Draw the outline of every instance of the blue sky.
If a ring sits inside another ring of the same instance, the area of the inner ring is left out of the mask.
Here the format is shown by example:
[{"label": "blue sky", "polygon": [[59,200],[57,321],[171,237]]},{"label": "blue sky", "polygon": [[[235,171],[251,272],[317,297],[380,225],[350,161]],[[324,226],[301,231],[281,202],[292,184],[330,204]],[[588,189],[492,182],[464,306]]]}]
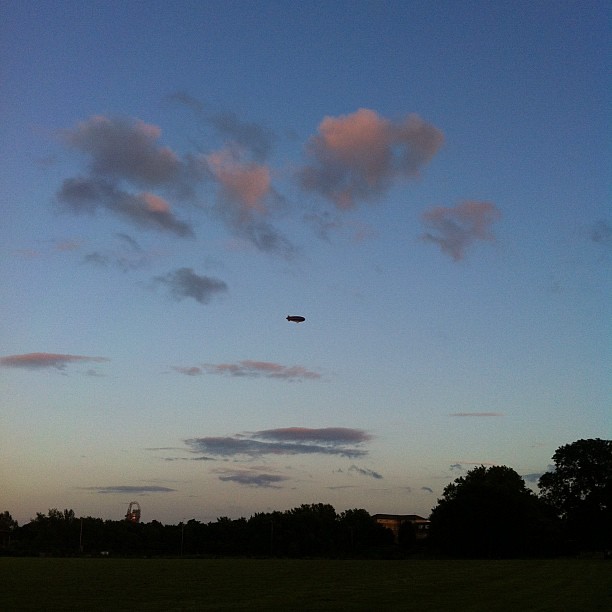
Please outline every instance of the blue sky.
[{"label": "blue sky", "polygon": [[[0,37],[0,194],[4,220],[0,227],[0,475],[3,505],[21,523],[51,507],[73,508],[77,514],[119,519],[132,499],[141,503],[144,521],[213,520],[321,502],[375,512],[428,514],[447,484],[476,465],[507,464],[531,482],[548,467],[556,447],[581,438],[611,437],[610,265],[611,261],[609,11],[604,2],[20,2],[3,3]],[[290,313],[307,317],[300,325],[285,320]]]}]

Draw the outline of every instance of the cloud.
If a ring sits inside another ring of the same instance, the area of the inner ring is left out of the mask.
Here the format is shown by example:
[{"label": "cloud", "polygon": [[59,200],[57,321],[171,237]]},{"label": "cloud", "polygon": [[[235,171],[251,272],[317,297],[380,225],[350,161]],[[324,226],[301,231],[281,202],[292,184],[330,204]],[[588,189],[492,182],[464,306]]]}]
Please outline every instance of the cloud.
[{"label": "cloud", "polygon": [[544,473],[545,472],[542,472],[538,473],[534,473],[522,475],[522,478],[527,482],[533,483],[537,483],[541,477]]},{"label": "cloud", "polygon": [[491,225],[501,217],[501,213],[494,204],[488,202],[472,201],[464,201],[453,208],[443,207],[436,207],[424,212],[422,216],[422,221],[430,230],[421,237],[425,241],[432,242],[439,245],[443,253],[449,255],[456,261],[461,260],[464,256],[466,249],[476,241],[493,241],[494,237],[490,229]]},{"label": "cloud", "polygon": [[150,186],[174,184],[180,178],[182,162],[174,152],[166,147],[160,147],[157,142],[161,135],[161,129],[156,126],[124,118],[110,118],[103,116],[94,116],[85,121],[78,123],[76,127],[63,133],[66,142],[74,148],[90,156],[89,168],[93,175],[128,180],[135,183]]},{"label": "cloud", "polygon": [[127,234],[118,232],[114,235],[125,243],[134,251],[138,252],[142,252],[142,249],[139,244],[134,238]]},{"label": "cloud", "polygon": [[249,151],[255,161],[263,161],[269,156],[274,138],[274,135],[272,131],[256,123],[240,121],[233,112],[226,112],[214,115],[210,119],[212,125],[216,128],[220,135],[228,139],[240,147]]},{"label": "cloud", "polygon": [[72,212],[93,214],[99,209],[104,209],[120,216],[142,228],[169,232],[181,237],[194,237],[193,228],[187,223],[178,219],[172,211],[169,203],[161,197],[149,192],[144,192],[137,194],[129,193],[118,188],[112,183],[102,179],[87,177],[65,179],[56,195],[57,201]]},{"label": "cloud", "polygon": [[153,252],[147,252],[141,248],[137,241],[127,234],[121,233],[116,233],[117,243],[113,248],[105,249],[101,251],[94,251],[86,254],[83,258],[83,263],[102,267],[115,266],[125,272],[132,270],[140,269],[148,266],[153,258],[156,254]]},{"label": "cloud", "polygon": [[448,416],[454,417],[497,417],[504,416],[504,413],[490,412],[462,412],[458,413],[453,413]]},{"label": "cloud", "polygon": [[234,234],[244,238],[254,245],[258,250],[281,255],[287,258],[293,258],[296,248],[267,220],[271,215],[284,206],[284,200],[271,185],[271,174],[268,166],[252,162],[243,162],[237,153],[228,148],[205,156],[212,176],[219,186],[218,202],[214,209],[219,217],[231,230]]},{"label": "cloud", "polygon": [[175,492],[176,489],[160,486],[127,486],[120,485],[116,486],[86,487],[80,487],[81,490],[95,491],[101,494],[134,494],[134,495],[150,493],[164,493]]},{"label": "cloud", "polygon": [[343,456],[350,458],[367,456],[367,451],[357,447],[372,437],[364,431],[345,428],[327,428],[319,429],[297,428],[281,429],[265,430],[245,435],[244,434],[225,437],[213,437],[193,438],[184,441],[195,453],[220,457],[244,456],[252,458],[267,455],[309,455],[314,454]]},{"label": "cloud", "polygon": [[355,465],[351,465],[348,471],[351,472],[356,472],[361,475],[371,477],[377,479],[382,479],[383,477],[382,475],[374,471],[368,469],[360,468]]},{"label": "cloud", "polygon": [[178,372],[190,376],[195,376],[202,375],[205,371],[201,368],[196,366],[190,367],[179,367],[177,366],[172,368]]},{"label": "cloud", "polygon": [[433,493],[433,489],[429,487],[425,486],[422,486],[420,489],[420,490],[425,492],[431,494]]},{"label": "cloud", "polygon": [[184,91],[179,91],[168,96],[168,100],[182,105],[192,111],[199,120],[203,121],[205,125],[211,125],[219,135],[233,146],[247,151],[254,161],[263,161],[269,156],[275,136],[270,129],[257,123],[241,121],[233,112],[229,111],[217,113],[207,113],[204,103]]},{"label": "cloud", "polygon": [[66,252],[75,251],[81,248],[80,242],[72,240],[65,240],[57,243],[56,242],[55,249],[60,252]]},{"label": "cloud", "polygon": [[229,201],[236,202],[239,206],[239,212],[246,217],[251,213],[256,212],[264,215],[267,211],[265,200],[271,192],[270,170],[267,166],[254,163],[241,163],[227,150],[209,154],[206,158],[212,173],[221,186],[224,197]]},{"label": "cloud", "polygon": [[482,461],[462,461],[450,465],[449,468],[451,472],[466,472],[466,465],[481,466],[497,466],[498,464],[494,462]]},{"label": "cloud", "polygon": [[99,252],[92,252],[87,254],[83,258],[83,262],[89,264],[97,266],[107,267],[110,263],[111,260],[108,255],[103,254]]},{"label": "cloud", "polygon": [[256,432],[252,435],[258,438],[284,441],[307,442],[320,442],[330,444],[357,444],[369,441],[374,437],[361,429],[336,427],[320,428],[291,427],[266,430]]},{"label": "cloud", "polygon": [[234,483],[246,486],[260,488],[282,488],[277,485],[289,479],[287,477],[275,474],[239,470],[237,471],[225,471],[218,477],[221,481]]},{"label": "cloud", "polygon": [[358,201],[375,199],[385,193],[397,179],[408,179],[418,177],[421,168],[429,162],[442,145],[444,139],[442,132],[413,113],[397,123],[382,117],[372,110],[362,108],[351,114],[337,117],[325,117],[319,126],[318,133],[309,140],[306,150],[311,162],[299,171],[298,178],[304,190],[315,192],[330,200],[340,209],[348,209],[354,207]]},{"label": "cloud", "polygon": [[227,292],[227,287],[226,283],[218,279],[196,274],[191,268],[181,268],[162,276],[154,277],[154,281],[165,285],[169,288],[171,296],[178,301],[187,298],[192,298],[201,304],[205,304],[209,302],[215,294]]},{"label": "cloud", "polygon": [[295,247],[270,221],[270,217],[285,206],[285,199],[272,187],[270,166],[263,164],[270,154],[275,134],[267,128],[256,123],[240,121],[233,112],[207,113],[203,103],[185,92],[178,92],[168,97],[172,102],[176,102],[190,109],[206,127],[212,127],[223,143],[222,147],[198,158],[198,162],[203,161],[206,166],[206,177],[214,181],[219,187],[216,204],[211,210],[229,229],[233,235],[243,239],[260,251],[290,259],[295,256]]},{"label": "cloud", "polygon": [[235,377],[260,377],[293,381],[300,380],[312,380],[321,378],[320,374],[301,366],[287,366],[270,362],[250,360],[244,360],[237,363],[211,364],[203,364],[201,368],[173,368],[182,373],[190,375],[195,375],[206,373],[224,375]]},{"label": "cloud", "polygon": [[108,358],[64,354],[42,353],[27,353],[29,354],[13,355],[0,358],[0,367],[8,367],[30,369],[54,368],[60,370],[64,370],[66,366],[72,363],[97,362],[97,363],[110,361]]},{"label": "cloud", "polygon": [[612,228],[609,223],[605,220],[600,220],[593,224],[590,234],[591,240],[603,246],[612,246]]},{"label": "cloud", "polygon": [[[72,177],[64,180],[56,195],[56,200],[72,213],[86,212],[95,213],[99,208],[120,216],[145,229],[154,229],[171,232],[181,237],[190,237],[194,235],[192,227],[175,216],[167,199],[152,191],[162,189],[181,199],[192,198],[198,184],[209,177],[207,164],[201,156],[187,155],[181,158],[168,147],[160,146],[161,129],[154,125],[128,118],[114,118],[98,115],[81,122],[71,129],[62,131],[63,139],[67,146],[85,155],[88,161],[86,176]],[[132,187],[141,189],[134,193]]]},{"label": "cloud", "polygon": [[184,91],[177,91],[167,96],[166,98],[168,101],[178,103],[183,105],[188,108],[197,115],[203,115],[205,108],[204,103],[199,100],[193,96]]}]

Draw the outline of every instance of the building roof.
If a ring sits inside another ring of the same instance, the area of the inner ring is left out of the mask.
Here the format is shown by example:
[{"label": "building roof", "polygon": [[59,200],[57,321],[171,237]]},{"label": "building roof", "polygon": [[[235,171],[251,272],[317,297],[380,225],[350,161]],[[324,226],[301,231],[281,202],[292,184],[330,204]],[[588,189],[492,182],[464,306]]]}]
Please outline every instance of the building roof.
[{"label": "building roof", "polygon": [[373,516],[374,519],[383,519],[403,521],[427,521],[429,520],[418,515],[412,514],[407,514],[403,515],[397,514],[390,514],[381,513],[375,514]]}]

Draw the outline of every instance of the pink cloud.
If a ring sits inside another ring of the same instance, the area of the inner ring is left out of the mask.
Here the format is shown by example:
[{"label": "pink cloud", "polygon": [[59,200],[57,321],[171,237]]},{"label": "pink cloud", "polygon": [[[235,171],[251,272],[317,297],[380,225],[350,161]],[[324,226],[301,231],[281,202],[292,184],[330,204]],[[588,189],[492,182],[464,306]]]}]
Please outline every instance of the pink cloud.
[{"label": "pink cloud", "polygon": [[62,370],[70,363],[85,362],[105,362],[110,360],[103,357],[94,357],[64,354],[42,353],[27,353],[29,354],[13,355],[0,358],[0,367],[7,367],[31,369],[54,368]]},{"label": "pink cloud", "polygon": [[167,201],[160,197],[154,194],[150,193],[144,193],[139,196],[144,203],[149,212],[155,213],[159,213],[166,214],[170,213],[170,206]]},{"label": "pink cloud", "polygon": [[431,230],[423,235],[422,239],[439,245],[442,251],[450,256],[456,261],[461,260],[464,256],[466,249],[476,241],[493,241],[494,237],[491,228],[492,224],[501,218],[501,213],[493,203],[478,201],[465,201],[452,208],[448,207],[436,207],[424,212],[422,216],[423,223]]},{"label": "pink cloud", "polygon": [[261,251],[280,254],[288,259],[294,256],[294,246],[267,220],[285,201],[271,185],[271,174],[268,166],[251,162],[241,162],[239,153],[226,149],[206,156],[210,173],[220,186],[217,204],[215,211],[237,236],[245,239]]},{"label": "pink cloud", "polygon": [[267,166],[251,163],[244,164],[239,162],[227,151],[222,151],[207,156],[207,160],[213,174],[219,182],[228,199],[239,204],[241,208],[250,211],[256,211],[262,214],[266,213],[265,199],[270,192],[271,185],[270,172]]},{"label": "pink cloud", "polygon": [[309,140],[307,151],[312,163],[302,169],[298,176],[304,189],[317,192],[329,199],[340,209],[352,208],[358,200],[372,200],[384,193],[396,179],[406,179],[418,176],[420,169],[429,162],[443,144],[443,133],[413,113],[400,122],[393,122],[368,109],[360,109],[353,114],[337,117],[325,117],[319,126],[318,133]]},{"label": "pink cloud", "polygon": [[194,233],[191,226],[175,216],[166,200],[161,197],[151,193],[145,192],[135,195],[118,188],[113,184],[101,179],[84,177],[65,179],[57,195],[57,200],[67,209],[77,213],[85,212],[93,214],[99,209],[103,209],[121,216],[137,226],[173,233],[182,237],[193,237]]}]

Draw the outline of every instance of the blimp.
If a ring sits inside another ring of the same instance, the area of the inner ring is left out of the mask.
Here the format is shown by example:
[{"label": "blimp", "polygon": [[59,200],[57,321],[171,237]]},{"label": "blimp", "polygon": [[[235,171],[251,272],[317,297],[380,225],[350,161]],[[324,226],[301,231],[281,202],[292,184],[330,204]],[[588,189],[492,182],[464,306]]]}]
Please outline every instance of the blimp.
[{"label": "blimp", "polygon": [[287,321],[298,323],[304,322],[306,317],[294,315],[289,315],[286,317]]}]

